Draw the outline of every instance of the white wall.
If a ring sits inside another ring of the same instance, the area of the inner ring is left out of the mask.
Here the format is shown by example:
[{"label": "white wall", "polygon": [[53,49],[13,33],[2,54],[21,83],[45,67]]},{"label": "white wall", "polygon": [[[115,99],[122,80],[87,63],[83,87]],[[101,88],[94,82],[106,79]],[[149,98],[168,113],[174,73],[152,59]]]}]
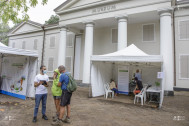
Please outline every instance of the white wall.
[{"label": "white wall", "polygon": [[189,40],[180,40],[179,37],[179,21],[188,20],[189,20],[189,14],[188,16],[189,9],[184,9],[186,10],[180,10],[175,12],[175,41],[176,45],[175,43],[176,47],[176,87],[185,88],[189,88],[189,79],[180,79],[179,76],[179,70],[180,72],[179,63],[179,55],[185,54],[189,55]]},{"label": "white wall", "polygon": [[[159,55],[160,53],[160,36],[159,22],[157,21],[153,22],[148,22],[137,24],[128,24],[128,46],[132,44],[134,44],[140,49],[148,54],[153,55]],[[117,51],[117,45],[116,43],[112,43],[111,38],[111,29],[113,28],[117,28],[117,26],[113,26],[111,27],[99,29],[95,29],[94,34],[93,54],[96,55],[100,55]],[[143,31],[142,26],[144,24],[151,24],[151,23],[155,24],[155,41],[153,42],[143,42],[143,38],[141,37],[143,36],[142,29]]]},{"label": "white wall", "polygon": [[[160,26],[159,21],[156,21],[152,22],[146,22],[138,24],[129,24],[128,27],[128,45],[134,44],[140,49],[146,53],[152,55],[159,55],[160,53]],[[155,41],[153,42],[143,42],[143,25],[145,24],[155,24]]]},{"label": "white wall", "polygon": [[[42,48],[43,38],[43,32],[36,32],[34,33],[26,34],[16,35],[18,36],[13,36],[9,37],[9,44],[8,44],[11,48],[12,46],[12,44],[15,43],[15,48],[23,49],[22,48],[22,44],[24,40],[26,42],[25,49],[28,50],[37,51],[38,53],[38,64],[40,67],[41,61]],[[34,50],[33,46],[34,44],[34,40],[37,39],[38,41],[37,46],[37,50]]]}]

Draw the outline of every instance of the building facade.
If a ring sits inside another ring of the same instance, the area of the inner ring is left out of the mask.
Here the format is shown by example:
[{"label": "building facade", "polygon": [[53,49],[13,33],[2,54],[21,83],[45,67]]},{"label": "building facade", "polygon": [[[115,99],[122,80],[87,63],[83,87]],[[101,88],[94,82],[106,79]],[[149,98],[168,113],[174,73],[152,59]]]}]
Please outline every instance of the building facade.
[{"label": "building facade", "polygon": [[[48,64],[49,73],[52,73],[53,69],[57,68],[57,66],[62,64],[68,67],[76,80],[80,80],[84,83],[90,83],[91,62],[89,57],[92,55],[100,55],[117,51],[127,47],[132,44],[134,44],[143,51],[150,55],[160,55],[164,58],[161,67],[165,77],[164,81],[165,85],[164,89],[171,94],[173,93],[173,88],[182,88],[189,89],[189,49],[188,51],[189,31],[188,2],[183,2],[172,0],[125,0],[68,0],[59,6],[54,10],[60,17],[59,25],[51,26],[47,26],[42,29],[40,24],[31,26],[25,22],[9,34],[9,46],[20,48],[24,48],[33,50],[37,48],[38,53],[40,54],[39,58],[39,62],[43,59],[44,64]],[[44,46],[42,45],[44,40]]]},{"label": "building facade", "polygon": [[[38,23],[32,21],[28,21],[20,24],[11,31],[9,33],[9,46],[15,48],[19,48],[28,50],[32,50],[38,52],[39,57],[38,60],[38,66],[42,66],[40,65],[42,64],[46,66],[48,71],[48,75],[52,77],[54,69],[58,68],[58,53],[60,37],[60,30],[58,24],[48,25],[44,26]],[[73,69],[74,45],[75,34],[72,32],[68,32],[67,36],[66,51],[67,52],[66,59],[66,66],[68,71],[72,73]]]}]

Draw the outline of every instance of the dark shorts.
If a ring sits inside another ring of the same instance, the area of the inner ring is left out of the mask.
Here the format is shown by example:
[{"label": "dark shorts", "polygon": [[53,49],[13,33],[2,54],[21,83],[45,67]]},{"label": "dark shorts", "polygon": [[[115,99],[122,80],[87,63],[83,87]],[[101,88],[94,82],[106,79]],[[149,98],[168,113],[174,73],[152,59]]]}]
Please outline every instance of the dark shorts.
[{"label": "dark shorts", "polygon": [[69,91],[62,90],[61,100],[60,105],[60,106],[64,106],[62,107],[69,105],[71,100],[72,93],[68,92]]},{"label": "dark shorts", "polygon": [[54,100],[60,100],[61,98],[61,96],[53,96]]}]

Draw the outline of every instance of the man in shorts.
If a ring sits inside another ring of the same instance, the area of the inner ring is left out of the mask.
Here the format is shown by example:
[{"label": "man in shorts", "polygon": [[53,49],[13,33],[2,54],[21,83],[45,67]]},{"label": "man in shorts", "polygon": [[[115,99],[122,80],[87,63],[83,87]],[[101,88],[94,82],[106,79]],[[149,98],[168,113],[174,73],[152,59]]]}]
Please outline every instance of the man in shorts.
[{"label": "man in shorts", "polygon": [[[69,77],[70,76],[66,75],[70,73],[66,72],[65,67],[62,65],[58,67],[59,70],[61,74],[58,85],[59,86],[61,87],[62,91],[60,106],[60,113],[59,117],[56,121],[52,123],[52,125],[57,126],[61,125],[62,121],[66,123],[70,123],[70,118],[71,108],[70,103],[72,94],[73,93],[69,92],[68,93],[67,86],[69,82]],[[65,111],[65,107],[67,110],[67,115],[65,119],[63,121],[62,119],[64,115]]]}]

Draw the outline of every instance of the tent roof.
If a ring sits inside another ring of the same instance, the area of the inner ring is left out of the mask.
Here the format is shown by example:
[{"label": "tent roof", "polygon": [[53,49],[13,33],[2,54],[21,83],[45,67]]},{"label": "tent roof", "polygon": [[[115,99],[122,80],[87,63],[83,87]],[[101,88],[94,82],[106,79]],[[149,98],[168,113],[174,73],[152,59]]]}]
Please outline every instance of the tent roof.
[{"label": "tent roof", "polygon": [[0,46],[7,47],[6,45],[1,42],[0,41]]},{"label": "tent roof", "polygon": [[25,50],[21,49],[13,48],[6,46],[0,46],[0,53],[2,54],[15,55],[30,56],[34,57],[38,57],[38,53],[33,51]]},{"label": "tent roof", "polygon": [[149,55],[144,52],[138,48],[133,44],[129,46],[124,49],[117,51],[116,52],[103,55],[95,55],[91,56],[91,61],[110,61],[117,62],[115,61],[119,62],[123,61],[132,62],[162,62],[163,60],[162,61],[162,56],[158,55]]}]

